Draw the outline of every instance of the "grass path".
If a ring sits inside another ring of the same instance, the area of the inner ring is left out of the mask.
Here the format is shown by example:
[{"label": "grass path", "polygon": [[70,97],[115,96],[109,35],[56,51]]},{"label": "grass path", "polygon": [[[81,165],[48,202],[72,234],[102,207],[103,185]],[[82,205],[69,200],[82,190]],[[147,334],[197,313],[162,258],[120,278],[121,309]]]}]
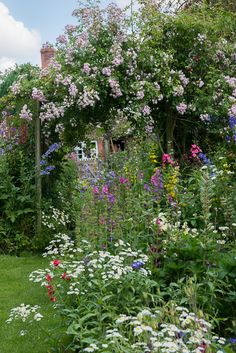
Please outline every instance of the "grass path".
[{"label": "grass path", "polygon": [[10,256],[0,256],[0,353],[45,353],[50,352],[50,346],[52,346],[52,342],[49,342],[46,332],[44,333],[36,327],[33,327],[30,331],[28,335],[20,336],[19,333],[23,327],[17,323],[6,324],[5,322],[9,315],[10,309],[20,305],[21,303],[41,306],[41,311],[45,318],[41,322],[41,326],[46,330],[51,327],[57,326],[59,319],[54,315],[54,311],[49,303],[45,289],[40,287],[40,285],[28,281],[29,273],[39,268],[46,268],[48,261],[40,257],[23,257],[19,258]]}]

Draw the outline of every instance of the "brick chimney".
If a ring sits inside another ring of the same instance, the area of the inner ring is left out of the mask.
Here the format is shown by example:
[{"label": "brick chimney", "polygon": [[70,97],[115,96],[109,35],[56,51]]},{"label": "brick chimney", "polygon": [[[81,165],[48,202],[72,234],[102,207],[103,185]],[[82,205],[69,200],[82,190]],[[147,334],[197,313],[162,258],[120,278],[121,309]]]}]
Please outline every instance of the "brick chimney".
[{"label": "brick chimney", "polygon": [[43,48],[40,50],[41,54],[41,65],[42,69],[47,68],[52,58],[54,57],[55,53],[55,49],[51,47],[45,47],[47,48]]}]

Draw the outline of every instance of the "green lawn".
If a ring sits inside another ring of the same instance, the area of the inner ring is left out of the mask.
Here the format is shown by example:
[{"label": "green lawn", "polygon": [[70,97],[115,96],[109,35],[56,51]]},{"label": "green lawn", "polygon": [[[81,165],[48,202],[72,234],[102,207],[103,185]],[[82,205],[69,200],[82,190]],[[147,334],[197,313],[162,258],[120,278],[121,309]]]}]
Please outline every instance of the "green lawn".
[{"label": "green lawn", "polygon": [[[32,257],[24,257],[0,256],[0,353],[46,353],[51,351],[50,348],[54,343],[49,342],[48,336],[46,332],[49,328],[56,328],[60,322],[60,318],[56,317],[52,306],[47,297],[46,290],[38,284],[33,283],[28,280],[29,273],[39,268],[47,267],[48,261],[40,257],[30,256]],[[5,322],[8,317],[10,309],[21,304],[21,303],[35,305],[40,305],[42,309],[41,312],[44,316],[44,318],[40,324],[45,331],[39,330],[35,325],[27,336],[19,336],[22,326],[17,323],[6,324]]]}]

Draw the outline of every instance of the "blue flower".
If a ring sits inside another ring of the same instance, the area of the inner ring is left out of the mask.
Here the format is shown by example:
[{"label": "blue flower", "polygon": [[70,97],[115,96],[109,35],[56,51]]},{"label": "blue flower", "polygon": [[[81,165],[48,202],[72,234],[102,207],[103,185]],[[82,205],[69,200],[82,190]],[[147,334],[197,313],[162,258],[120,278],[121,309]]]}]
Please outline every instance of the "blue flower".
[{"label": "blue flower", "polygon": [[212,165],[212,163],[210,159],[208,158],[207,157],[204,153],[199,153],[198,156],[201,161],[206,165]]},{"label": "blue flower", "polygon": [[44,171],[43,169],[40,173],[40,175],[50,175],[50,172],[55,169],[55,166],[52,166],[50,165],[46,167]]},{"label": "blue flower", "polygon": [[45,153],[45,154],[42,155],[42,158],[45,159],[49,157],[50,155],[51,154],[59,148],[59,144],[57,143],[55,143],[51,145]]},{"label": "blue flower", "polygon": [[49,175],[51,173],[46,171],[46,170],[44,170],[40,172],[40,175]]},{"label": "blue flower", "polygon": [[50,166],[50,165],[46,167],[45,170],[46,171],[50,172],[51,171],[55,169],[55,166]]},{"label": "blue flower", "polygon": [[229,121],[229,125],[230,129],[233,129],[231,130],[235,129],[236,125],[236,118],[234,116],[230,116]]},{"label": "blue flower", "polygon": [[138,261],[134,261],[132,264],[132,268],[135,269],[140,269],[144,264],[144,262],[142,261],[137,260]]},{"label": "blue flower", "polygon": [[110,171],[109,174],[111,177],[115,178],[116,177],[116,173],[114,171]]},{"label": "blue flower", "polygon": [[46,163],[46,160],[42,159],[40,162],[40,164],[41,166],[46,165],[47,161]]},{"label": "blue flower", "polygon": [[230,338],[229,341],[231,344],[236,344],[236,338]]}]

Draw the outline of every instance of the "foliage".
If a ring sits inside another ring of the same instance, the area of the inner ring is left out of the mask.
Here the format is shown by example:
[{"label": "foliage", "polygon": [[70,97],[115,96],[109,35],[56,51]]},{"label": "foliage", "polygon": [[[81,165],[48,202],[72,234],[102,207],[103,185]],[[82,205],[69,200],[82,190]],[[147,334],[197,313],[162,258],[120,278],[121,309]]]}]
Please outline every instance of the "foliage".
[{"label": "foliage", "polygon": [[34,193],[34,183],[32,167],[29,162],[25,157],[24,152],[19,149],[12,150],[0,156],[0,227],[1,231],[0,242],[0,246],[1,252],[19,253],[27,248],[29,249],[33,249],[33,245],[30,240],[30,239],[34,233],[34,201],[33,197]]},{"label": "foliage", "polygon": [[[235,340],[235,269],[236,189],[235,176],[236,108],[235,47],[235,14],[216,7],[206,5],[186,7],[174,14],[160,12],[157,3],[146,1],[141,4],[140,11],[129,18],[116,5],[110,5],[103,11],[93,1],[73,12],[78,20],[78,26],[66,26],[65,33],[57,38],[57,53],[49,67],[42,70],[33,70],[29,76],[21,76],[11,87],[11,92],[0,100],[0,106],[4,107],[1,125],[1,207],[2,247],[19,251],[34,244],[31,240],[34,190],[30,187],[35,173],[30,154],[34,146],[34,122],[39,113],[42,127],[42,154],[40,164],[44,192],[43,229],[48,246],[44,255],[51,257],[50,266],[31,273],[30,280],[41,283],[47,290],[49,299],[65,320],[66,330],[63,334],[70,340],[67,350],[82,352],[125,352],[138,351],[166,353],[172,352],[211,353],[233,352]],[[98,161],[92,173],[84,164],[84,171],[79,174],[69,150],[95,126],[106,133],[107,137],[133,134],[133,141],[127,150],[113,155],[104,162]],[[12,313],[27,312],[30,307],[21,306]],[[173,301],[183,306],[180,315]],[[211,331],[212,325],[218,335],[226,338],[214,337]],[[31,227],[26,237],[24,224]],[[20,212],[14,201],[21,202]],[[30,222],[24,223],[29,215]]]},{"label": "foliage", "polygon": [[28,77],[31,75],[32,70],[34,70],[34,67],[30,64],[21,64],[23,65],[18,65],[13,69],[11,69],[5,72],[0,75],[0,98],[1,98],[8,94],[10,88],[13,83],[19,79],[19,77],[25,76]]}]

